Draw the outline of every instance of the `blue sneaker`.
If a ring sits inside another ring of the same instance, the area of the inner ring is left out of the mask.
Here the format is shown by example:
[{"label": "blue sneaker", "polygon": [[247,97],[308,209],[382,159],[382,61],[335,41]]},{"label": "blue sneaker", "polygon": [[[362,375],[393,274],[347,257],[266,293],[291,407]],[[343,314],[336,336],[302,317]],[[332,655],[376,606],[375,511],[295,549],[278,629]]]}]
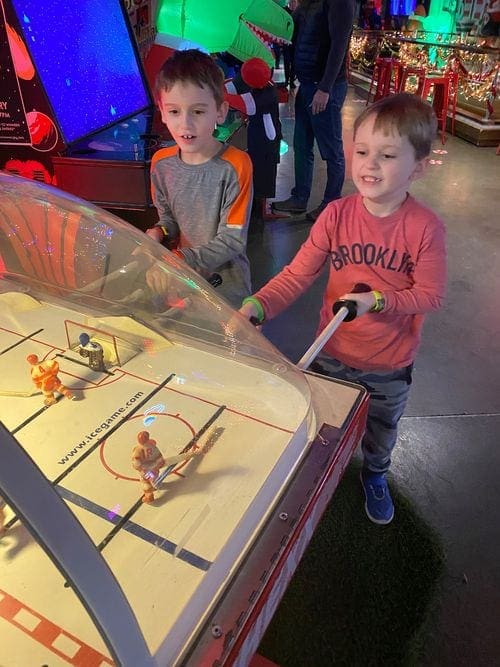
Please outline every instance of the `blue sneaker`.
[{"label": "blue sneaker", "polygon": [[385,474],[374,473],[367,471],[361,471],[360,476],[361,481],[365,495],[365,510],[370,520],[377,524],[385,525],[390,523],[394,516],[394,507],[386,479]]}]

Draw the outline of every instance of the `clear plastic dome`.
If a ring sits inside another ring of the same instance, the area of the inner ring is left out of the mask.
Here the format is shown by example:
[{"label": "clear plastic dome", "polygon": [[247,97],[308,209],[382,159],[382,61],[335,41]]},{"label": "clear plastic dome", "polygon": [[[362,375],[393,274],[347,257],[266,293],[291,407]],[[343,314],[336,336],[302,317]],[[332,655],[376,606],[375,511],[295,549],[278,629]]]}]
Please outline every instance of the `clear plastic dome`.
[{"label": "clear plastic dome", "polygon": [[[158,656],[159,664],[174,664],[239,563],[304,455],[315,431],[315,416],[308,381],[257,330],[219,297],[216,290],[175,256],[141,232],[107,212],[44,184],[0,173],[0,419],[71,510],[109,566],[134,612],[150,652]],[[14,558],[0,549],[0,579],[9,583],[9,595],[65,629],[69,636],[82,638],[107,656],[101,637],[76,597],[63,592],[61,576],[29,535],[24,536]],[[148,478],[134,463],[142,432],[147,432],[167,463]],[[26,632],[10,642],[22,664],[41,664],[50,658]],[[15,525],[21,530],[0,473],[0,486],[6,497],[7,543]],[[32,524],[40,526],[52,519],[41,507]],[[17,483],[15,492],[29,492]]]},{"label": "clear plastic dome", "polygon": [[[109,213],[50,186],[2,173],[0,177],[0,222],[1,276],[0,287],[7,317],[15,294],[26,303],[31,299],[49,305],[55,314],[65,315],[61,323],[68,343],[60,342],[62,349],[78,347],[78,340],[74,334],[88,333],[91,339],[104,338],[107,366],[129,363],[141,354],[141,368],[148,378],[155,379],[166,371],[164,367],[156,368],[155,356],[169,344],[182,352],[187,348],[205,352],[191,371],[209,383],[219,375],[222,363],[214,363],[214,356],[271,373],[275,382],[280,377],[300,389],[307,401],[309,391],[301,373],[252,326],[217,295],[217,291],[181,260],[143,233]],[[250,389],[249,402],[258,401],[253,378],[242,373],[237,380],[239,390]],[[299,411],[285,416],[288,427],[302,418]]]}]

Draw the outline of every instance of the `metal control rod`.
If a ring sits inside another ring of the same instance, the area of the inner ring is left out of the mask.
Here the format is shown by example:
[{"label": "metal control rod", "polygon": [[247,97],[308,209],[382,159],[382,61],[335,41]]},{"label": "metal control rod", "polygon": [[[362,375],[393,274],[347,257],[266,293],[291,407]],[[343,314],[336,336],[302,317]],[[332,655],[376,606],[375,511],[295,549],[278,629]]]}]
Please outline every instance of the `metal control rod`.
[{"label": "metal control rod", "polygon": [[344,301],[333,318],[322,331],[298,362],[297,367],[301,370],[306,370],[314,360],[329,339],[344,320],[348,321],[356,316],[356,302],[352,301]]},{"label": "metal control rod", "polygon": [[[329,339],[343,321],[349,322],[356,318],[357,314],[357,303],[351,300],[341,299],[334,303],[332,309],[334,317],[323,330],[298,362],[297,367],[301,370],[306,370],[314,360]],[[371,287],[364,283],[356,283],[351,290],[352,293],[366,293],[371,291]]]}]

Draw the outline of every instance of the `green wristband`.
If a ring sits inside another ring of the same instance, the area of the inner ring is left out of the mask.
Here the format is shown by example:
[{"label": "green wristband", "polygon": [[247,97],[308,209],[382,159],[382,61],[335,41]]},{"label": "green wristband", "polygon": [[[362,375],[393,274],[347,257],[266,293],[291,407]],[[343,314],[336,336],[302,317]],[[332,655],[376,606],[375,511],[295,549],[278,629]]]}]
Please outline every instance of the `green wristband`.
[{"label": "green wristband", "polygon": [[242,304],[250,303],[254,305],[257,311],[257,318],[261,324],[265,319],[265,313],[262,304],[256,297],[250,296],[243,299]]}]

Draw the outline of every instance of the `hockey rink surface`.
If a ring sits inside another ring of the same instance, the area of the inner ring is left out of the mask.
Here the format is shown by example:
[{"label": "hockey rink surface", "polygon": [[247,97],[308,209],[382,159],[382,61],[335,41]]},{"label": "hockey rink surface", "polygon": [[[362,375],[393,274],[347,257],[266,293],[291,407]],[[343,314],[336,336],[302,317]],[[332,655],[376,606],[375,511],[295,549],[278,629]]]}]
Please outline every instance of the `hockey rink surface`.
[{"label": "hockey rink surface", "polygon": [[[130,603],[152,654],[172,637],[172,660],[189,640],[232,573],[307,446],[306,424],[309,405],[306,396],[284,376],[218,355],[215,351],[170,342],[134,321],[123,318],[104,318],[97,322],[86,321],[79,313],[16,293],[0,294],[0,419],[37,464],[74,513],[111,568]],[[0,666],[54,665],[112,665],[103,641],[73,591],[8,507],[5,532],[0,543]],[[131,462],[131,454],[141,430],[148,430],[165,458],[179,453],[188,446],[204,452],[171,471],[160,484],[152,504],[141,503],[142,487]],[[121,365],[109,363],[105,372],[93,372],[68,341],[68,322],[72,330],[105,331],[108,323],[113,330]],[[27,355],[59,361],[61,382],[74,393],[74,401],[61,396],[54,406],[45,407],[42,394],[33,387]]]}]

